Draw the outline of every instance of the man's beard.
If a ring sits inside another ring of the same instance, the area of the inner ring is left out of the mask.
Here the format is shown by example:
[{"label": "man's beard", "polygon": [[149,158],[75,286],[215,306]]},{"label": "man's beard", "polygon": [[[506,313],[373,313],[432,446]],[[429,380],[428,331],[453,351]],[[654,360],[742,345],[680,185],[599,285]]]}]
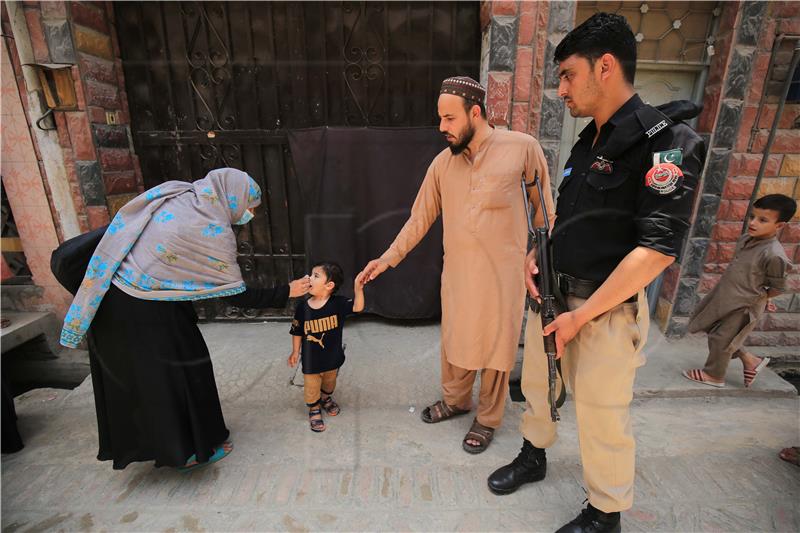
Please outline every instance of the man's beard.
[{"label": "man's beard", "polygon": [[457,155],[461,153],[466,149],[473,138],[475,133],[475,130],[471,121],[470,121],[467,126],[461,138],[460,142],[453,144],[449,143],[449,147],[453,155]]}]

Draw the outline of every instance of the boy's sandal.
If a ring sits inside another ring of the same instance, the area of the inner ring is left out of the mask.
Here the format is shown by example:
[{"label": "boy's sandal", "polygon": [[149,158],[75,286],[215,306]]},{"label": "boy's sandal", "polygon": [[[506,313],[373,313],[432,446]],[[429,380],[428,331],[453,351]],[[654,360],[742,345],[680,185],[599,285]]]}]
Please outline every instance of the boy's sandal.
[{"label": "boy's sandal", "polygon": [[183,472],[188,472],[213,463],[218,461],[230,454],[233,449],[233,443],[229,441],[225,441],[219,446],[215,448],[213,453],[207,462],[199,463],[196,458],[196,454],[192,455],[183,466],[177,468],[178,471]]},{"label": "boy's sandal", "polygon": [[333,399],[331,395],[321,401],[321,406],[329,416],[337,416],[340,412],[340,408],[338,404]]},{"label": "boy's sandal", "polygon": [[708,380],[701,369],[691,369],[682,371],[682,375],[688,379],[695,382],[718,388],[722,388],[726,386],[724,382],[717,382]]},{"label": "boy's sandal", "polygon": [[779,457],[783,460],[788,462],[796,466],[800,466],[800,447],[789,447],[782,449],[779,453]]},{"label": "boy's sandal", "polygon": [[[493,438],[494,433],[494,429],[481,424],[475,419],[470,429],[465,436],[462,445],[463,449],[467,452],[473,454],[481,453],[487,449]],[[474,445],[469,443],[470,439],[476,441],[480,444]]]},{"label": "boy's sandal", "polygon": [[760,362],[755,368],[750,370],[746,369],[743,370],[744,382],[745,388],[749,388],[752,384],[761,371],[764,370],[770,361],[770,357],[763,357]]},{"label": "boy's sandal", "polygon": [[322,417],[321,409],[318,407],[315,409],[309,410],[309,419],[310,429],[315,432],[321,432],[325,431],[326,427]]},{"label": "boy's sandal", "polygon": [[441,400],[426,408],[421,413],[421,419],[427,423],[437,423],[453,417],[462,415],[467,413],[470,411],[456,408],[448,405],[443,401]]}]

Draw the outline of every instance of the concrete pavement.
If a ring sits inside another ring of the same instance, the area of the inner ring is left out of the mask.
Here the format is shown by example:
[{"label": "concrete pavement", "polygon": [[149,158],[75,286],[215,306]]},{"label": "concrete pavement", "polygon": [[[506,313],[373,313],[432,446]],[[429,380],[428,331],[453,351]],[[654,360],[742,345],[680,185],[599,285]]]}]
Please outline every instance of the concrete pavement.
[{"label": "concrete pavement", "polygon": [[[284,363],[290,349],[287,323],[202,325],[213,358],[226,420],[236,447],[231,455],[219,463],[186,475],[137,463],[120,472],[96,460],[96,426],[90,379],[74,391],[39,389],[16,399],[25,450],[2,458],[2,532],[58,530],[77,531],[245,531],[260,530],[302,531],[407,530],[434,531],[552,531],[578,513],[584,498],[572,402],[563,407],[559,443],[548,452],[549,470],[546,480],[500,498],[486,490],[486,475],[515,456],[522,441],[517,429],[523,405],[508,403],[505,423],[486,454],[470,456],[459,445],[472,419],[467,416],[431,426],[419,421],[419,410],[438,398],[438,324],[393,324],[372,320],[352,321],[345,332],[348,360],[342,372],[337,397],[343,414],[327,420],[328,430],[320,435],[309,432],[300,388],[289,385],[293,372]],[[800,404],[785,383],[771,372],[761,375],[752,390],[741,389],[741,366],[733,362],[727,389],[721,391],[686,381],[678,373],[683,367],[700,365],[704,357],[702,338],[670,343],[653,331],[646,364],[638,374],[633,412],[637,448],[636,506],[623,517],[625,531],[797,531],[800,527],[800,469],[777,459],[779,448],[800,443]]]}]

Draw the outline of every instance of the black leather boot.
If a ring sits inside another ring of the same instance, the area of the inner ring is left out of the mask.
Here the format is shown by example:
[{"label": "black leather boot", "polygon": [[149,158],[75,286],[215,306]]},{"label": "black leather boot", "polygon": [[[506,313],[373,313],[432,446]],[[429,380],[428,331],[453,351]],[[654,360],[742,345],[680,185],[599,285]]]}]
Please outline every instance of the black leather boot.
[{"label": "black leather boot", "polygon": [[510,494],[526,483],[542,480],[546,474],[546,458],[544,449],[536,448],[525,438],[520,453],[511,463],[498,469],[488,477],[488,486],[491,492],[499,495]]},{"label": "black leather boot", "polygon": [[581,511],[581,514],[569,523],[558,529],[556,533],[621,533],[620,512],[609,513],[605,513],[588,504],[587,508]]}]

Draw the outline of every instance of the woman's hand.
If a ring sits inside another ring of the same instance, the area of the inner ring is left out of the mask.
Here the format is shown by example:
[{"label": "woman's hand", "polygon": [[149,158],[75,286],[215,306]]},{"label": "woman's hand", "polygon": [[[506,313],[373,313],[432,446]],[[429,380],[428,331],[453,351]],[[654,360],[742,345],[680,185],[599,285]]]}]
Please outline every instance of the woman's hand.
[{"label": "woman's hand", "polygon": [[298,297],[307,294],[311,286],[310,281],[310,277],[307,275],[302,278],[292,281],[289,285],[290,290],[289,293],[289,297],[292,298]]},{"label": "woman's hand", "polygon": [[288,358],[287,361],[288,366],[292,367],[293,368],[297,365],[299,358],[299,353],[295,352],[292,352]]}]

